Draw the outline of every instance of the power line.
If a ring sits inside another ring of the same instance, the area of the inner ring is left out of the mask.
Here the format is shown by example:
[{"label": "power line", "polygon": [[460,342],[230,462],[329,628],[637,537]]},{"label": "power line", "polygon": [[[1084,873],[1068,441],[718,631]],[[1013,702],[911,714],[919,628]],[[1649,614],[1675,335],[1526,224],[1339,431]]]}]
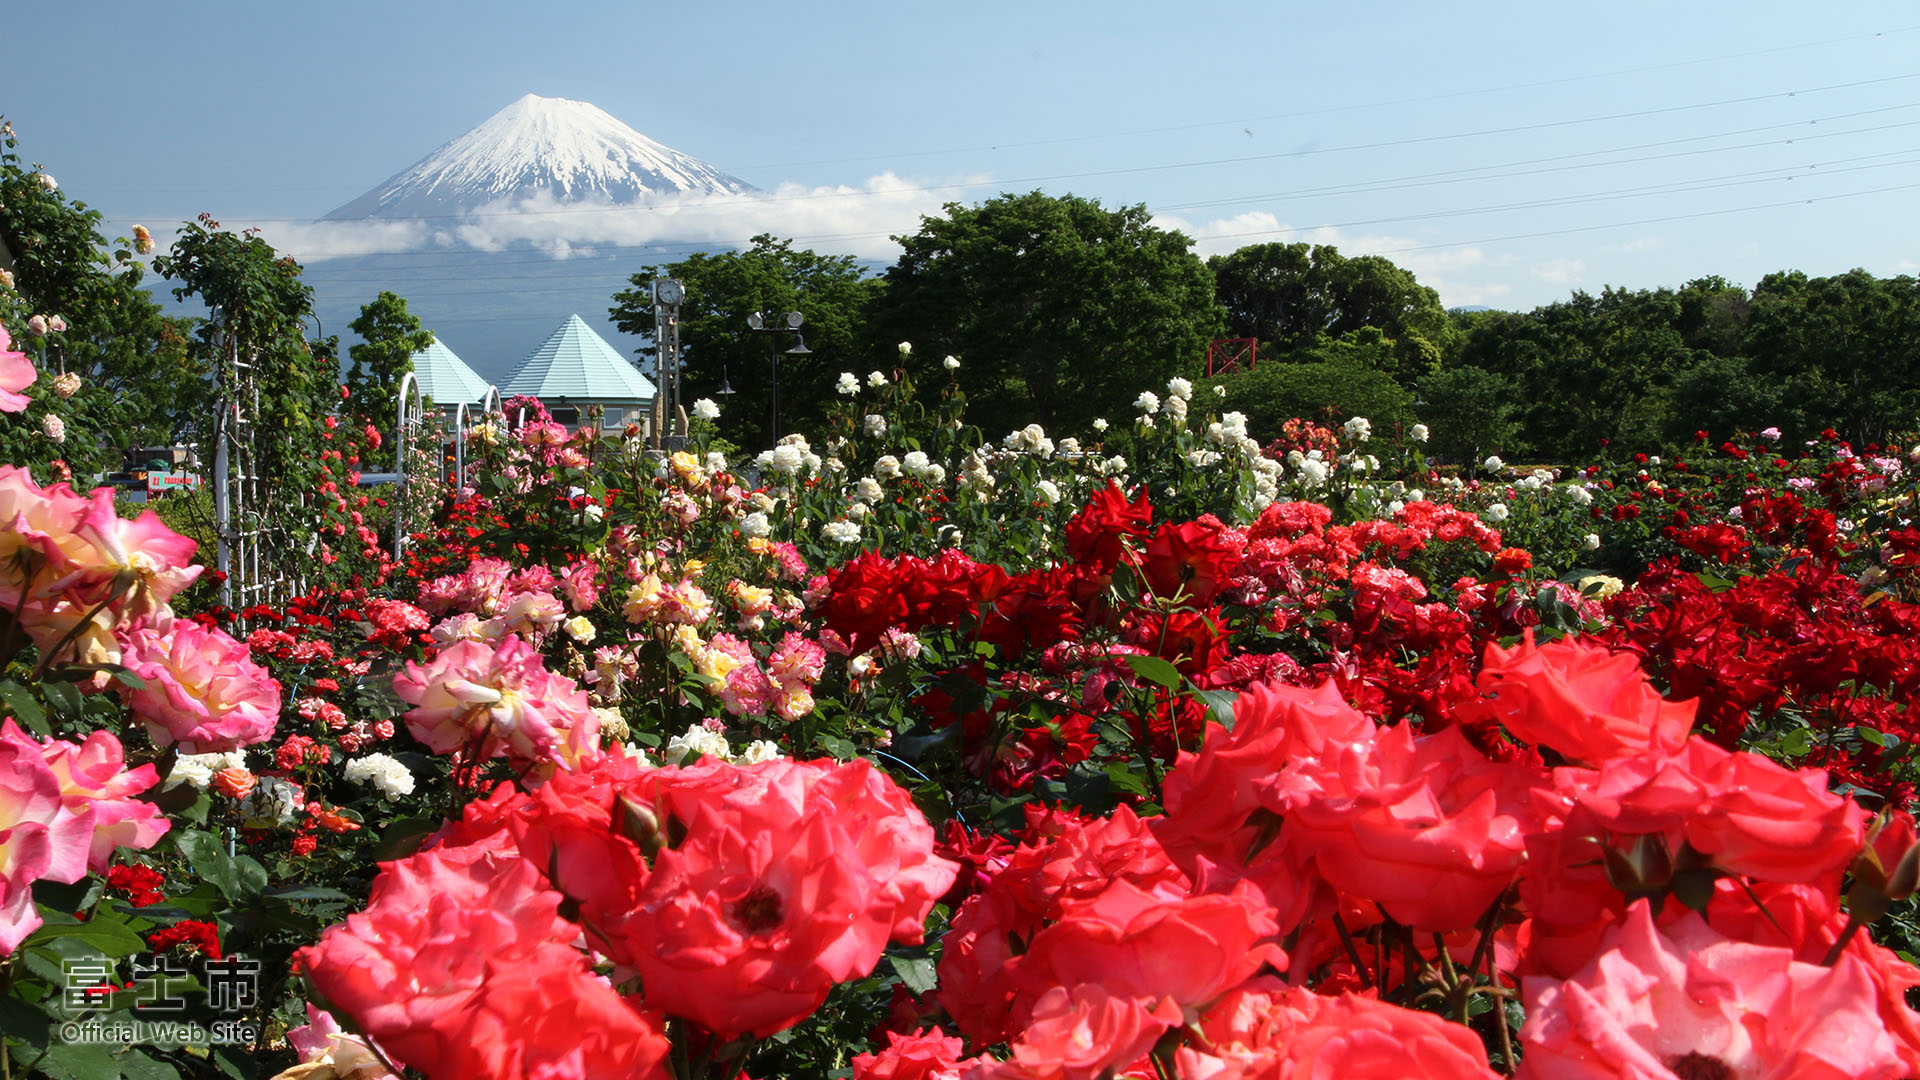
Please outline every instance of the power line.
[{"label": "power line", "polygon": [[[1002,180],[962,181],[888,189],[884,194],[895,195],[1008,186],[1263,162],[1370,150],[1391,149],[1500,135],[1509,135],[1784,99],[1920,78],[1919,72],[1784,91],[1569,119],[1424,136],[1220,158],[1032,176]],[[684,208],[685,202],[658,205],[570,207],[428,215],[398,219],[366,219],[387,223],[483,220],[493,218],[533,218],[610,212],[656,213]],[[872,197],[882,193],[864,192],[811,192],[799,195],[756,197],[707,197],[692,205],[705,209],[745,205],[766,205],[837,198]],[[327,223],[327,219],[281,218],[253,218],[250,225],[311,225]]]}]

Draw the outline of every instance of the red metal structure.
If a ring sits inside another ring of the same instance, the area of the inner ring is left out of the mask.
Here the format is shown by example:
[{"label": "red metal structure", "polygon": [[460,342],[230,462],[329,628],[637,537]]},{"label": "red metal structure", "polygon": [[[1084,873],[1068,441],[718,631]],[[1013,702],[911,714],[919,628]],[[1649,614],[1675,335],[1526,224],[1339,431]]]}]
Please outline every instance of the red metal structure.
[{"label": "red metal structure", "polygon": [[1252,338],[1228,338],[1214,340],[1208,345],[1207,377],[1252,370],[1257,362],[1257,340]]}]

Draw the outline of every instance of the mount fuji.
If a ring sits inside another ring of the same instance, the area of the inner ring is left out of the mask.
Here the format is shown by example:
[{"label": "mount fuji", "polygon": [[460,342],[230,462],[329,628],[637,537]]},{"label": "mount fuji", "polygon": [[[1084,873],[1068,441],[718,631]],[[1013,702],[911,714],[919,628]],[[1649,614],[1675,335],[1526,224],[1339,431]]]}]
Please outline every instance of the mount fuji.
[{"label": "mount fuji", "polygon": [[538,200],[644,205],[664,196],[736,195],[754,193],[758,189],[701,161],[652,140],[590,103],[527,94],[382,184],[327,214],[325,221],[459,217],[484,207]]},{"label": "mount fuji", "polygon": [[689,207],[750,203],[760,190],[700,160],[660,144],[590,103],[528,94],[376,187],[325,215],[320,224],[348,229],[416,229],[421,239],[407,249],[341,254],[309,261],[305,272],[325,327],[344,327],[380,289],[402,294],[422,324],[484,377],[499,383],[570,314],[579,314],[616,349],[630,354],[642,341],[618,331],[607,314],[613,296],[642,265],[668,263],[704,246],[697,237],[657,233],[648,241],[633,241],[614,226],[624,214],[659,212],[650,222],[669,222]]}]

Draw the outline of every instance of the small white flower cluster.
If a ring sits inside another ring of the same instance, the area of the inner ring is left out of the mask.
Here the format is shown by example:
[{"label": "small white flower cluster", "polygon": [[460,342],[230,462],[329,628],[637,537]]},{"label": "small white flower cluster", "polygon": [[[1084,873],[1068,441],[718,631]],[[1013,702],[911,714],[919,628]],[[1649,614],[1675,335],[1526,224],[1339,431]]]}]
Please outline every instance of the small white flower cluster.
[{"label": "small white flower cluster", "polygon": [[784,477],[819,475],[822,467],[822,459],[814,453],[803,435],[794,434],[783,437],[774,449],[763,452],[755,458],[755,465],[763,471],[771,471]]},{"label": "small white flower cluster", "polygon": [[385,797],[391,799],[411,794],[415,788],[415,777],[405,765],[389,755],[375,752],[347,761],[342,773],[349,782],[357,784],[371,784]]},{"label": "small white flower cluster", "polygon": [[178,755],[163,785],[163,790],[185,783],[199,790],[205,790],[209,785],[214,773],[230,768],[245,768],[245,755],[243,751],[235,750],[224,752]]},{"label": "small white flower cluster", "polygon": [[932,486],[940,486],[945,480],[945,470],[943,466],[930,461],[925,451],[910,451],[901,461],[900,466],[903,472]]},{"label": "small white flower cluster", "polygon": [[1054,441],[1047,436],[1041,425],[1034,423],[1011,433],[1003,439],[1003,445],[1006,449],[1022,452],[1034,453],[1043,458],[1050,458],[1055,450]]}]

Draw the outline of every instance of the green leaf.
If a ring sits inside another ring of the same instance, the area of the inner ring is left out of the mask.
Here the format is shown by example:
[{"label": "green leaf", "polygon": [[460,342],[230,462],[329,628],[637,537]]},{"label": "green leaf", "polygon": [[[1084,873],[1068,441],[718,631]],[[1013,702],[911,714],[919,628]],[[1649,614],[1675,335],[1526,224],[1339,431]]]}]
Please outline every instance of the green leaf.
[{"label": "green leaf", "polygon": [[64,728],[71,725],[77,725],[82,716],[84,703],[78,688],[69,682],[49,681],[41,683],[41,691],[48,703],[48,707]]},{"label": "green leaf", "polygon": [[229,902],[239,902],[256,894],[265,887],[268,879],[265,868],[247,855],[229,856],[219,838],[208,832],[190,829],[179,836],[177,846],[197,876],[213,883]]},{"label": "green leaf", "polygon": [[112,1052],[105,1046],[92,1044],[55,1042],[38,1062],[37,1069],[54,1080],[119,1080],[120,1072]]},{"label": "green leaf", "polygon": [[937,985],[936,964],[930,957],[913,957],[889,956],[889,961],[894,971],[909,991],[917,995],[926,993]]},{"label": "green leaf", "polygon": [[1207,705],[1211,718],[1229,731],[1233,731],[1234,721],[1234,707],[1238,696],[1234,691],[1220,690],[1195,690],[1193,696]]},{"label": "green leaf", "polygon": [[87,922],[58,925],[45,924],[26,940],[24,947],[29,948],[48,944],[56,939],[65,938],[86,944],[108,957],[129,956],[149,951],[147,942],[124,923],[104,914],[97,914],[95,918]]},{"label": "green leaf", "polygon": [[1181,678],[1176,668],[1165,659],[1155,656],[1127,656],[1127,661],[1138,676],[1169,690],[1177,690],[1180,684]]},{"label": "green leaf", "polygon": [[0,682],[0,699],[20,722],[36,734],[45,737],[52,735],[46,720],[44,709],[27,688],[11,680]]},{"label": "green leaf", "polygon": [[374,861],[391,861],[412,854],[435,832],[441,827],[442,821],[437,818],[402,818],[391,823],[381,835],[381,839],[371,856]]},{"label": "green leaf", "polygon": [[153,1059],[139,1049],[132,1049],[118,1058],[119,1075],[125,1080],[180,1080],[180,1073],[170,1064]]}]

